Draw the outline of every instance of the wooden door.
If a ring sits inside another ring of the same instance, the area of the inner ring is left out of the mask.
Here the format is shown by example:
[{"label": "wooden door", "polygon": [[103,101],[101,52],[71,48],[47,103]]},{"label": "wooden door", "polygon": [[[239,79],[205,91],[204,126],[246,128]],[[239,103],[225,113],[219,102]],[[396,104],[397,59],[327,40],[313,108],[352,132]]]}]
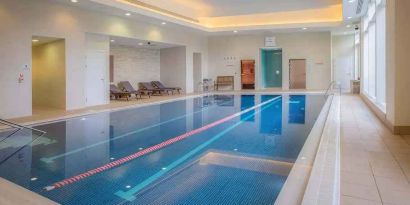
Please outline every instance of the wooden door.
[{"label": "wooden door", "polygon": [[255,89],[255,61],[253,60],[242,60],[241,63],[241,77],[242,89]]},{"label": "wooden door", "polygon": [[289,62],[289,77],[290,89],[306,89],[306,60],[304,59],[291,59]]}]

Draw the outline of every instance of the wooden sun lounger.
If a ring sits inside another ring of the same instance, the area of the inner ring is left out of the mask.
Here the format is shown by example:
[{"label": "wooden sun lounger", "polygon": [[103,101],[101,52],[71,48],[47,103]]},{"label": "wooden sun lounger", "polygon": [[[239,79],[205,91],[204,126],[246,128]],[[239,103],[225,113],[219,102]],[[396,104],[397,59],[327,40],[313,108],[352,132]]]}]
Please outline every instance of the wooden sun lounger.
[{"label": "wooden sun lounger", "polygon": [[170,90],[172,91],[172,95],[174,91],[177,91],[180,95],[182,88],[178,87],[167,87],[163,85],[160,81],[152,81],[151,84],[155,87],[161,89]]}]

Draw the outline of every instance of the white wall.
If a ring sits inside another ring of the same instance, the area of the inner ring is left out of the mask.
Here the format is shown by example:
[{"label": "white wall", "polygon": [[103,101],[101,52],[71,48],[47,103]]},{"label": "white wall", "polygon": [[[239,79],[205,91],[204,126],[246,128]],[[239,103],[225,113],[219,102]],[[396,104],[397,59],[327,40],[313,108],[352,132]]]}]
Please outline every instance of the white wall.
[{"label": "white wall", "polygon": [[350,80],[354,79],[354,69],[355,63],[354,59],[355,51],[355,43],[354,34],[350,35],[338,35],[332,36],[332,56],[333,80],[341,84],[342,90],[346,92],[350,92]]},{"label": "white wall", "polygon": [[114,56],[114,83],[116,84],[121,81],[129,81],[137,89],[139,82],[146,82],[160,80],[160,49],[153,49],[139,48],[130,46],[116,45],[112,45],[110,49],[110,54]]},{"label": "white wall", "polygon": [[[331,37],[330,32],[310,32],[304,33],[299,33],[277,34],[268,35],[276,37],[278,47],[282,48],[283,52],[283,69],[282,73],[283,83],[283,89],[289,89],[289,59],[307,59],[307,89],[326,89],[331,80]],[[209,38],[208,51],[208,70],[210,78],[215,79],[219,75],[230,75],[235,76],[235,90],[241,90],[240,75],[240,60],[245,59],[251,59],[255,60],[256,88],[260,88],[260,48],[264,47],[264,40],[265,36],[259,35],[233,35],[229,36],[217,36]],[[227,67],[225,63],[224,57],[236,57],[235,65],[232,67]]]},{"label": "white wall", "polygon": [[410,70],[408,64],[410,44],[409,38],[410,34],[410,26],[409,22],[410,16],[410,1],[406,0],[387,0],[386,10],[387,20],[387,97],[386,101],[387,106],[386,117],[391,124],[400,128],[399,132],[409,134],[410,132],[410,97],[409,92],[410,82],[409,78],[410,74]]},{"label": "white wall", "polygon": [[[193,79],[191,71],[191,77],[188,77],[187,68],[187,62],[186,57],[187,57],[186,53],[187,53],[186,47],[173,47],[171,48],[165,48],[160,50],[160,72],[161,80],[165,86],[170,87],[178,87],[185,88],[184,91],[189,87],[193,88],[193,85],[187,86],[187,78]],[[192,62],[191,65],[192,67]],[[191,82],[192,85],[192,81]]]},{"label": "white wall", "polygon": [[194,90],[195,92],[199,92],[202,91],[200,84],[203,80],[202,65],[202,57],[201,53],[194,53],[193,62],[193,82]]},{"label": "white wall", "polygon": [[[32,94],[31,69],[24,69],[24,64],[31,68],[31,39],[33,35],[56,37],[66,40],[66,103],[67,109],[76,109],[85,107],[84,75],[85,61],[85,33],[94,33],[126,37],[186,46],[186,72],[191,74],[184,80],[190,82],[185,89],[188,93],[193,91],[192,80],[192,60],[194,52],[201,52],[207,60],[207,37],[200,33],[189,29],[179,29],[141,22],[124,17],[114,16],[73,7],[50,0],[1,0],[0,6],[0,96],[14,96],[0,99],[0,118],[10,118],[31,115]],[[18,77],[21,72],[25,75],[24,83],[18,83]],[[203,60],[203,68],[207,67],[206,60]]]}]

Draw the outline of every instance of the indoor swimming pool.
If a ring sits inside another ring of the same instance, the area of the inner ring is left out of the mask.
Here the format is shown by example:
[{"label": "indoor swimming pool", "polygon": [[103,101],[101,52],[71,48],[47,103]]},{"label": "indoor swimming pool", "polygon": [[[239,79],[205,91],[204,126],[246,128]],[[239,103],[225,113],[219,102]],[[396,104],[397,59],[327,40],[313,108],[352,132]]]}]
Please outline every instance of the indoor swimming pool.
[{"label": "indoor swimming pool", "polygon": [[273,204],[281,190],[326,100],[325,96],[317,94],[306,95],[234,94],[232,95],[208,95],[169,102],[96,114],[37,125],[32,128],[47,132],[41,136],[36,131],[4,129],[0,133],[0,177],[8,180],[61,204],[258,204]]}]

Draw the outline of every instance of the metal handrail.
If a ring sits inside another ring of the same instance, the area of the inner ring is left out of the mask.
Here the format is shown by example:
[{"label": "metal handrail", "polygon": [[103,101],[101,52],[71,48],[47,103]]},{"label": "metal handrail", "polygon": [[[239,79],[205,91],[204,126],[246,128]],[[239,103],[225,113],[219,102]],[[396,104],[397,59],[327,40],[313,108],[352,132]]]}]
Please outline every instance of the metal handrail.
[{"label": "metal handrail", "polygon": [[[330,91],[332,90],[332,86],[337,83],[337,81],[334,81],[330,82],[330,83],[326,91],[324,96],[327,97],[329,94],[330,96]],[[339,95],[343,94],[342,93],[342,88],[340,84],[338,84],[339,86],[335,88],[339,91]]]},{"label": "metal handrail", "polygon": [[332,86],[337,82],[335,81],[331,81],[329,84],[329,85],[325,93],[325,96],[328,96],[330,91],[332,88]]},{"label": "metal handrail", "polygon": [[[41,133],[36,135],[38,136],[37,137],[36,136],[34,140],[33,138],[30,143],[42,136],[47,133],[46,132],[42,130],[37,129],[30,127],[29,127],[15,123],[2,119],[0,119],[0,123],[17,129],[15,132],[13,132],[1,141],[2,142],[15,134],[19,131],[23,129],[27,129],[30,130]],[[1,165],[12,157],[17,153],[27,146],[29,143],[28,143],[17,149],[17,150],[10,154],[2,160],[0,161],[0,165]]]},{"label": "metal handrail", "polygon": [[46,132],[42,130],[37,129],[30,127],[29,127],[15,123],[2,119],[0,119],[0,123],[16,128],[22,128],[27,129],[38,132],[42,133],[39,135],[42,136],[47,133],[48,132]]}]

